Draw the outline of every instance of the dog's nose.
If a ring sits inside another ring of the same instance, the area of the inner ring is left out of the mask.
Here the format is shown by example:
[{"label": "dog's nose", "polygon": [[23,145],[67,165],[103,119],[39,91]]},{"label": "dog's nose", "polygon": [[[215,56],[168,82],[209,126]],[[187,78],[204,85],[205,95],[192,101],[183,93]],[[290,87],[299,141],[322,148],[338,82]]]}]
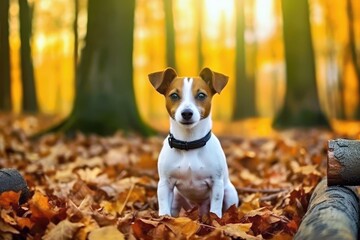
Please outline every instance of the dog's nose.
[{"label": "dog's nose", "polygon": [[190,120],[192,118],[193,114],[192,110],[190,109],[185,109],[181,114],[183,118],[183,119],[188,120]]}]

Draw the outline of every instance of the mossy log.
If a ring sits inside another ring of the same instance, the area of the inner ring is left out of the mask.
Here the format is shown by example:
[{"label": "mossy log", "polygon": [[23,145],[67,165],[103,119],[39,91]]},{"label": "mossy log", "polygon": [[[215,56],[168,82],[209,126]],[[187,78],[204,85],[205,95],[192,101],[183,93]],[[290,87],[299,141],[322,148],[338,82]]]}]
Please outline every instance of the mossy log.
[{"label": "mossy log", "polygon": [[346,186],[327,186],[327,180],[325,179],[319,183],[311,197],[307,212],[302,221],[302,222],[294,239],[305,239],[309,240],[313,239],[317,240],[322,239],[333,240],[344,239],[358,239],[359,217],[359,200],[354,188]]},{"label": "mossy log", "polygon": [[328,154],[327,152],[328,160],[327,168],[328,182],[328,186],[337,185],[352,185],[350,186],[360,185],[360,141],[356,140],[337,139],[335,140],[329,140],[328,145]]}]

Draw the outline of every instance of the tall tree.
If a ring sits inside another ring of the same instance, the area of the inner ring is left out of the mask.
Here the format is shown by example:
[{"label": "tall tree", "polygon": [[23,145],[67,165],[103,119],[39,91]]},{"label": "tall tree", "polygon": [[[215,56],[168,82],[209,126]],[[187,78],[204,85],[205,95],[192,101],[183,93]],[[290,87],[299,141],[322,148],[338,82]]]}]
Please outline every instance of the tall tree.
[{"label": "tall tree", "polygon": [[88,132],[103,134],[110,134],[119,129],[130,130],[134,130],[148,135],[152,131],[141,121],[135,101],[133,85],[133,40],[134,20],[135,0],[108,0],[104,1],[92,0],[88,0],[88,24],[87,26],[86,45],[83,50],[77,73],[77,81],[75,102],[72,112],[67,120],[57,129],[63,130],[67,132],[77,130]]},{"label": "tall tree", "polygon": [[21,58],[21,74],[23,93],[22,103],[22,107],[23,111],[29,112],[33,112],[37,111],[38,107],[36,97],[36,92],[33,68],[30,43],[32,28],[32,11],[31,11],[27,0],[19,0],[19,6],[20,28],[20,32],[21,48],[20,52]]},{"label": "tall tree", "polygon": [[166,27],[166,54],[167,66],[169,67],[176,68],[175,47],[175,36],[174,23],[173,4],[173,0],[164,0],[165,23]]},{"label": "tall tree", "polygon": [[79,0],[74,0],[74,12],[75,16],[74,17],[73,27],[74,37],[74,66],[75,72],[77,67],[78,61],[78,41],[79,35],[78,28],[78,24],[79,6]]},{"label": "tall tree", "polygon": [[279,128],[290,127],[328,126],[327,120],[321,110],[317,93],[314,56],[311,36],[309,16],[309,8],[307,0],[282,0],[283,29],[286,64],[286,75],[287,79],[285,100],[284,105],[274,120],[274,126]]},{"label": "tall tree", "polygon": [[11,83],[10,60],[10,55],[9,32],[9,0],[1,0],[0,3],[0,62],[0,110],[10,111],[12,109],[11,98]]},{"label": "tall tree", "polygon": [[247,74],[246,68],[246,64],[245,37],[245,0],[235,0],[236,22],[236,37],[237,41],[236,50],[236,58],[235,62],[236,66],[236,90],[234,108],[234,119],[242,119],[252,117],[254,117],[256,113],[255,104],[255,79]]},{"label": "tall tree", "polygon": [[[346,10],[347,8],[348,26],[348,37],[349,41],[348,45],[353,66],[354,66],[355,73],[358,83],[358,93],[360,96],[360,65],[359,52],[357,51],[356,44],[355,30],[354,21],[354,7],[352,1],[353,0],[347,0],[347,5]],[[360,106],[358,106],[358,110],[359,109],[356,113],[356,118],[360,120]]]}]

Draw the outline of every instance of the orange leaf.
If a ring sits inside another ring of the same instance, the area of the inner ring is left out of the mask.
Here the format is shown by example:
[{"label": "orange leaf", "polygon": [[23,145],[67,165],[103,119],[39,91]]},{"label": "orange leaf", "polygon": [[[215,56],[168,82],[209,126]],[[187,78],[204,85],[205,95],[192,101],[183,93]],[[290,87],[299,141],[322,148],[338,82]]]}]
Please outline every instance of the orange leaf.
[{"label": "orange leaf", "polygon": [[0,194],[0,208],[8,209],[10,208],[12,204],[18,204],[21,192],[20,192],[7,191]]},{"label": "orange leaf", "polygon": [[180,217],[176,218],[164,218],[163,223],[173,232],[177,235],[183,235],[187,238],[189,238],[195,234],[199,229],[200,228],[200,224],[198,222],[186,217]]},{"label": "orange leaf", "polygon": [[26,227],[30,229],[32,228],[34,224],[29,218],[17,217],[15,218],[18,225],[21,229],[25,228]]},{"label": "orange leaf", "polygon": [[159,222],[151,220],[143,219],[136,219],[134,223],[133,225],[132,223],[132,229],[134,234],[137,239],[144,239],[148,238],[148,232],[153,229],[159,225]]},{"label": "orange leaf", "polygon": [[51,205],[49,203],[48,197],[44,196],[43,194],[38,191],[37,190],[29,203],[30,207],[30,211],[32,212],[32,217],[36,219],[37,218],[45,218],[49,220],[56,214],[55,210],[53,210]]}]

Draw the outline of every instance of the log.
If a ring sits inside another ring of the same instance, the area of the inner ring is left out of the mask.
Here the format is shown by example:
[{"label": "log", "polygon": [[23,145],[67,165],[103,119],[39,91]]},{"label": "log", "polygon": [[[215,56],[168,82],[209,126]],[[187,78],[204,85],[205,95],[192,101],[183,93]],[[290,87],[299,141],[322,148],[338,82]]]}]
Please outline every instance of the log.
[{"label": "log", "polygon": [[21,191],[19,202],[21,204],[25,202],[26,202],[29,197],[30,193],[26,182],[20,173],[15,169],[0,169],[0,194],[7,191],[12,191],[17,192]]},{"label": "log", "polygon": [[358,239],[359,217],[359,200],[354,187],[342,186],[327,186],[327,180],[323,179],[315,189],[311,197],[308,209],[294,238],[296,240],[305,239],[309,240],[314,239],[314,240],[325,239],[329,240],[334,239]]},{"label": "log", "polygon": [[349,185],[351,186],[360,185],[360,141],[356,140],[338,139],[334,140],[328,140],[327,165],[327,172],[328,184],[329,186],[338,185]]}]

